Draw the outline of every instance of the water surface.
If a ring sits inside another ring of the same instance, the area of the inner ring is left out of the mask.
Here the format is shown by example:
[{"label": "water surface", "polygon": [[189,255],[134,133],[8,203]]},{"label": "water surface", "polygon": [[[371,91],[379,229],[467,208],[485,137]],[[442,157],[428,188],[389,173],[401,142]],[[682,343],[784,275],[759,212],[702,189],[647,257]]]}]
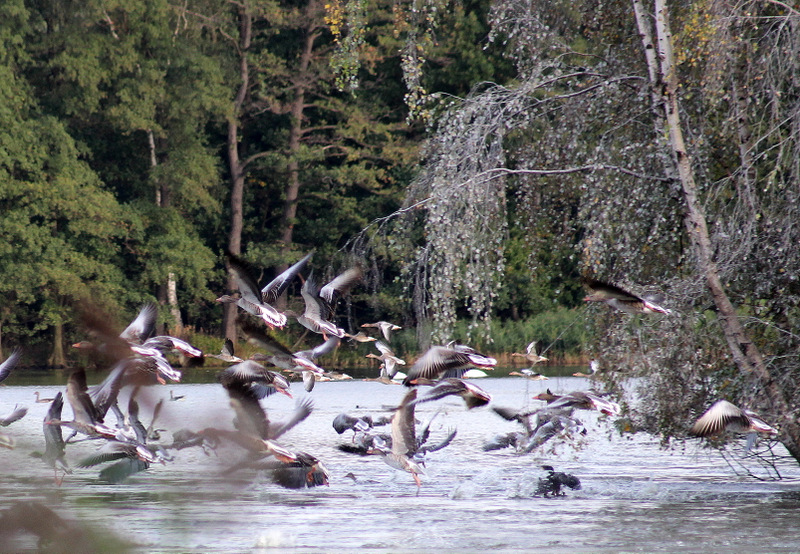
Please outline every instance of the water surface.
[{"label": "water surface", "polygon": [[[549,443],[541,450],[522,456],[509,451],[482,452],[481,444],[494,435],[516,429],[484,407],[467,412],[458,398],[418,406],[418,419],[425,421],[440,410],[432,426],[433,442],[455,427],[459,434],[448,448],[429,455],[420,493],[410,475],[390,468],[379,457],[342,454],[336,446],[351,439],[335,432],[330,423],[339,412],[376,413],[401,401],[404,387],[362,381],[320,382],[311,394],[316,408],[308,419],[279,440],[283,446],[312,453],[325,462],[331,474],[330,486],[291,491],[272,483],[267,476],[248,469],[223,478],[219,471],[239,458],[233,448],[205,453],[198,449],[176,451],[174,462],[155,466],[119,485],[100,483],[97,468],[77,469],[57,487],[52,470],[30,453],[43,450],[41,423],[49,404],[34,403],[34,390],[49,398],[64,387],[49,384],[0,386],[0,412],[7,413],[19,402],[31,409],[26,417],[3,430],[16,439],[16,449],[1,451],[4,469],[0,474],[0,510],[22,499],[45,503],[66,519],[127,539],[140,552],[222,552],[270,549],[316,552],[367,550],[393,552],[416,551],[527,551],[540,548],[550,551],[674,551],[679,550],[798,551],[800,470],[793,461],[779,466],[784,480],[764,482],[736,475],[718,454],[693,442],[680,449],[663,450],[651,436],[620,436],[608,418],[583,411],[580,416],[590,432],[582,439]],[[224,390],[214,382],[153,387],[140,400],[145,424],[158,397],[167,399],[157,426],[173,431],[183,427],[230,426],[232,416]],[[514,378],[488,378],[474,381],[493,395],[493,404],[515,407],[538,404],[529,397],[549,387],[555,393],[589,388],[586,379],[562,377],[540,382]],[[583,488],[556,499],[532,496],[544,463],[580,477]],[[292,410],[295,401],[276,394],[263,402],[271,419],[282,420]],[[88,442],[67,446],[67,457],[72,465],[98,447]],[[36,542],[22,536],[12,550],[32,549]],[[292,385],[295,397],[306,395],[299,384]],[[186,398],[169,402],[169,390]]]}]

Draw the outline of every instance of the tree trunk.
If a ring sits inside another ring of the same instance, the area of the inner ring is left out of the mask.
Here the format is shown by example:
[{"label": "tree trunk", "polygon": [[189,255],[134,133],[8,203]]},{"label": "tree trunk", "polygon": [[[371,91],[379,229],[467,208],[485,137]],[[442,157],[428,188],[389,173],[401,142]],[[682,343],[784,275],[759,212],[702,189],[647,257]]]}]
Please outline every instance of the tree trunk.
[{"label": "tree trunk", "polygon": [[64,350],[63,337],[63,325],[61,321],[57,321],[54,325],[53,340],[53,349],[48,361],[48,365],[52,368],[62,368],[66,367],[66,358]]},{"label": "tree trunk", "polygon": [[[240,57],[239,61],[240,79],[240,84],[228,122],[227,147],[231,188],[231,197],[230,201],[231,213],[230,227],[228,241],[228,250],[235,255],[241,254],[241,248],[243,224],[243,198],[245,174],[243,165],[239,155],[239,133],[240,119],[249,86],[249,64],[247,53],[251,42],[252,18],[245,5],[239,5],[239,25],[240,29],[239,45]],[[223,306],[223,333],[225,337],[236,341],[236,317],[237,305],[226,302]],[[236,280],[228,267],[228,289],[232,291],[237,288]]]},{"label": "tree trunk", "polygon": [[[181,335],[183,331],[183,325],[177,299],[177,284],[174,272],[169,271],[166,282],[158,285],[157,298],[160,305],[169,305],[170,313],[173,319],[173,329],[170,331],[177,336]],[[155,190],[155,200],[157,205],[164,208],[170,207],[171,201],[171,192],[168,183],[156,183]],[[147,132],[150,154],[151,168],[155,169],[158,164],[154,134],[150,128]],[[163,328],[158,331],[163,333]]]},{"label": "tree trunk", "polygon": [[[699,271],[703,274],[717,310],[718,319],[736,365],[742,373],[752,375],[762,387],[774,413],[782,417],[781,440],[793,457],[800,462],[800,425],[790,417],[791,413],[784,394],[773,380],[756,346],[747,336],[728,297],[720,280],[704,212],[698,197],[690,158],[687,152],[682,132],[679,108],[678,81],[673,59],[673,45],[668,16],[667,0],[655,0],[655,26],[658,48],[656,81],[652,83],[655,91],[660,91],[661,98],[657,109],[668,133],[671,148],[676,164],[686,209],[685,224],[696,254]],[[637,17],[641,36],[652,36],[649,28],[641,28],[646,19]],[[640,0],[633,0],[636,13],[644,13]],[[644,44],[646,52],[649,45]]]},{"label": "tree trunk", "polygon": [[[293,244],[293,232],[296,219],[299,191],[301,186],[299,162],[299,155],[303,133],[303,121],[306,98],[306,84],[309,78],[308,71],[312,58],[314,43],[318,35],[311,24],[306,30],[305,39],[295,82],[295,96],[290,106],[291,122],[288,144],[288,179],[285,189],[285,198],[281,221],[281,258],[286,260]],[[286,270],[290,265],[287,261],[276,266],[275,271],[276,275]],[[279,309],[285,308],[285,294],[275,303]],[[312,0],[306,10],[315,10],[316,3]],[[308,20],[311,22],[315,19],[309,16]]]},{"label": "tree trunk", "polygon": [[178,303],[177,292],[177,283],[175,275],[173,272],[169,272],[167,280],[167,300],[169,305],[173,323],[173,328],[171,332],[174,336],[181,337],[184,331],[184,328]]}]

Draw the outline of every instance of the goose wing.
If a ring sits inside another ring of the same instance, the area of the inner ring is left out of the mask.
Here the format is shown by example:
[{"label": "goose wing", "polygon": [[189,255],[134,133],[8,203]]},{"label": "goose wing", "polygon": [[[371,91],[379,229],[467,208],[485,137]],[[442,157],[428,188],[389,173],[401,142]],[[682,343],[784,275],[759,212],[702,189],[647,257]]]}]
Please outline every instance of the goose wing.
[{"label": "goose wing", "polygon": [[146,340],[153,332],[155,328],[155,323],[157,315],[157,306],[152,303],[148,303],[141,308],[136,318],[120,333],[119,337],[128,342],[132,343],[139,344]]},{"label": "goose wing", "polygon": [[724,430],[729,426],[734,426],[738,428],[745,429],[749,427],[751,423],[750,419],[741,408],[725,400],[719,400],[712,405],[695,423],[689,431],[690,434],[701,437],[705,437],[717,434]]},{"label": "goose wing", "polygon": [[346,294],[357,284],[363,279],[363,271],[360,266],[356,266],[347,270],[336,277],[324,286],[320,291],[319,296],[332,305],[338,297]]},{"label": "goose wing", "polygon": [[276,277],[261,290],[262,301],[268,303],[274,303],[288,287],[291,282],[303,269],[312,256],[313,252],[305,256]]},{"label": "goose wing", "polygon": [[604,301],[612,299],[617,299],[626,302],[632,302],[641,301],[641,298],[617,286],[591,278],[585,278],[584,285],[590,290],[591,294],[586,298],[595,301]]},{"label": "goose wing", "polygon": [[10,374],[12,370],[16,367],[18,361],[21,355],[21,349],[15,349],[1,365],[0,363],[0,382],[4,381]]},{"label": "goose wing", "polygon": [[237,283],[237,287],[243,299],[253,304],[258,305],[262,305],[262,298],[255,275],[255,270],[250,264],[241,258],[229,252],[226,252],[226,257],[231,272],[234,276]]},{"label": "goose wing", "polygon": [[391,426],[392,445],[391,450],[392,453],[400,456],[410,456],[416,453],[417,449],[417,443],[415,423],[415,413],[413,402],[417,398],[417,393],[416,389],[411,389],[406,394],[400,406],[393,416]]}]

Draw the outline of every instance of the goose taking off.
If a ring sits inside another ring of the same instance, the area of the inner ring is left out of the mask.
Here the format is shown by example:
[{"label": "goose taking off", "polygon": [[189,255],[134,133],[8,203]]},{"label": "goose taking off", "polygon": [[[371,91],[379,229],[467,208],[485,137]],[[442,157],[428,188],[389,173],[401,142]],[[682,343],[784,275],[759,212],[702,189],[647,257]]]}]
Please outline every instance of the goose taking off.
[{"label": "goose taking off", "polygon": [[371,353],[367,353],[366,357],[376,359],[381,361],[381,369],[380,378],[393,379],[397,373],[398,369],[397,366],[406,364],[405,360],[396,357],[393,351],[386,344],[379,340],[375,341],[375,346],[381,354],[379,356]]},{"label": "goose taking off", "polygon": [[393,468],[410,473],[419,489],[421,482],[419,475],[424,474],[424,472],[418,463],[412,460],[418,449],[418,445],[415,428],[415,411],[412,402],[416,399],[417,393],[416,389],[412,389],[405,396],[401,404],[392,418],[391,429],[392,444],[390,449],[378,442],[375,443],[375,451],[380,454],[385,462]]}]

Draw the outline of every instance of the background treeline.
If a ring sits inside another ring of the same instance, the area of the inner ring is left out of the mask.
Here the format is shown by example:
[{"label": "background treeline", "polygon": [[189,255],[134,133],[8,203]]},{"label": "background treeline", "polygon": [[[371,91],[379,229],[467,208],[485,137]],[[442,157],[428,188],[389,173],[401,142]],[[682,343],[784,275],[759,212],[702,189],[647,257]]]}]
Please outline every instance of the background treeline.
[{"label": "background treeline", "polygon": [[[69,344],[81,338],[72,305],[89,300],[124,322],[146,301],[159,301],[167,330],[180,334],[222,336],[223,307],[213,300],[228,290],[222,253],[230,248],[264,269],[264,281],[305,252],[316,251],[313,266],[326,277],[353,260],[340,252],[350,239],[374,220],[398,209],[417,171],[420,146],[427,133],[425,120],[408,120],[407,89],[401,69],[402,37],[395,31],[403,16],[388,2],[369,3],[354,91],[340,89],[342,74],[332,71],[332,57],[342,57],[332,34],[332,11],[319,2],[262,1],[235,3],[224,1],[172,2],[157,0],[67,2],[10,0],[0,7],[0,275],[0,345],[4,350],[24,344],[28,364],[59,366],[69,363]],[[428,51],[422,84],[427,90],[462,96],[478,81],[506,82],[513,77],[513,65],[487,43],[489,2],[465,2],[444,14]],[[370,270],[368,282],[355,292],[341,323],[352,325],[385,317],[412,329],[418,322],[401,274],[410,253],[388,248]],[[527,264],[532,253],[516,228],[508,236],[508,277],[500,286],[495,310],[500,319],[522,320],[559,306],[575,306],[576,295],[554,294],[548,287],[549,275],[533,281]],[[506,347],[519,350],[529,341],[530,331],[522,323]],[[568,350],[580,353],[579,340],[573,338]],[[416,351],[412,333],[407,344]]]}]

